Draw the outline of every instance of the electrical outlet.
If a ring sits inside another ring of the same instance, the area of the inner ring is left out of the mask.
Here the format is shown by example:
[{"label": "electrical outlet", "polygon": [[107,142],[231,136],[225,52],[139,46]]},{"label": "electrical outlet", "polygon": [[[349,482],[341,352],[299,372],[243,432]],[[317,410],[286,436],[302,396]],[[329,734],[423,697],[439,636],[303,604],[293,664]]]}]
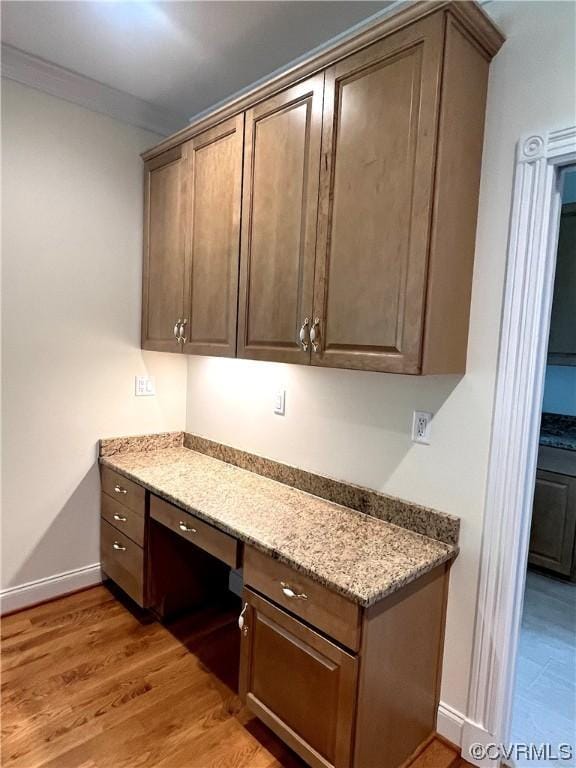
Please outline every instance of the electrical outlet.
[{"label": "electrical outlet", "polygon": [[148,376],[140,376],[136,375],[135,378],[135,396],[155,396],[156,392],[155,385],[155,381],[154,377]]},{"label": "electrical outlet", "polygon": [[278,415],[285,416],[285,400],[286,392],[284,389],[280,389],[275,393],[274,402],[274,413]]},{"label": "electrical outlet", "polygon": [[412,432],[412,441],[417,443],[426,444],[430,444],[431,436],[431,423],[433,414],[428,412],[414,411],[413,415]]}]

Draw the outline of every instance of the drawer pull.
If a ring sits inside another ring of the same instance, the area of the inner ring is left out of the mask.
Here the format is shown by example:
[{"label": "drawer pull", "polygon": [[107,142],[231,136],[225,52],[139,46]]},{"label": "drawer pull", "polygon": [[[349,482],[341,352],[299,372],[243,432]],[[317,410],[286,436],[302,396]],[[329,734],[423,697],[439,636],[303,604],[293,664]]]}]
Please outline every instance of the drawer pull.
[{"label": "drawer pull", "polygon": [[298,593],[293,590],[288,583],[280,582],[283,594],[287,597],[291,599],[296,599],[307,600],[308,596],[304,593]]},{"label": "drawer pull", "polygon": [[120,494],[127,494],[127,490],[119,485],[120,484],[116,484],[114,487],[114,492]]},{"label": "drawer pull", "polygon": [[114,541],[113,544],[113,548],[118,551],[126,551],[126,547],[122,545],[117,541]]},{"label": "drawer pull", "polygon": [[179,521],[179,527],[181,531],[188,533],[197,533],[197,531],[194,527],[190,526],[189,526],[183,521]]},{"label": "drawer pull", "polygon": [[127,517],[124,516],[117,513],[114,513],[113,515],[113,519],[119,522],[127,522]]},{"label": "drawer pull", "polygon": [[248,633],[248,627],[245,623],[244,615],[249,605],[245,602],[243,608],[238,618],[238,626],[243,635],[246,636]]}]

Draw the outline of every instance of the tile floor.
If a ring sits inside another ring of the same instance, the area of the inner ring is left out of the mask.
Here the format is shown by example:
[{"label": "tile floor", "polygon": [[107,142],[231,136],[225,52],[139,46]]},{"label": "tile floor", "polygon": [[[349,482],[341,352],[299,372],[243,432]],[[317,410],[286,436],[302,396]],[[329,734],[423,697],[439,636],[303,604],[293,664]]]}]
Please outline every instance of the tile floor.
[{"label": "tile floor", "polygon": [[531,768],[554,765],[558,768],[576,768],[576,584],[568,583],[528,570],[518,660],[511,741],[517,744],[532,743],[557,745],[565,742],[574,746],[574,758],[566,760],[517,760],[515,764],[518,768]]}]

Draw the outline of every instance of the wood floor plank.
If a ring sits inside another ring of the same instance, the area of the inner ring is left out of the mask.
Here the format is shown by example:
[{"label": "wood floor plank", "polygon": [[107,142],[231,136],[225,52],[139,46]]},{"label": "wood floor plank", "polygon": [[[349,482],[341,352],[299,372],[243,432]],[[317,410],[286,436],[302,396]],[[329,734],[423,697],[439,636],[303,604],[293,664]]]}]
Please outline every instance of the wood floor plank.
[{"label": "wood floor plank", "polygon": [[[11,768],[305,768],[304,763],[267,728],[242,706],[237,693],[239,638],[235,622],[237,612],[213,607],[165,626],[148,621],[116,599],[105,587],[98,587],[6,617],[2,624],[2,765]],[[411,768],[456,768],[457,752],[436,740],[417,759]]]}]

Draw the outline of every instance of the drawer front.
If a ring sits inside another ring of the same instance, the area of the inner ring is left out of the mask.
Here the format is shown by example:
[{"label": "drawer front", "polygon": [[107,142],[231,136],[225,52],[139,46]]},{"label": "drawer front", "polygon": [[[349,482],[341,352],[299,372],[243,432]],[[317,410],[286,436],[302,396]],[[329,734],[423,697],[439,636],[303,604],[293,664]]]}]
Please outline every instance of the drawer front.
[{"label": "drawer front", "polygon": [[101,469],[101,483],[102,491],[118,501],[125,506],[140,514],[144,515],[145,509],[145,489],[141,486],[126,478],[107,467],[103,466]]},{"label": "drawer front", "polygon": [[351,749],[357,685],[357,658],[342,649],[265,599],[246,588],[244,592],[243,614],[244,624],[241,636],[240,693],[246,705],[311,766],[318,768],[349,768],[351,761]]},{"label": "drawer front", "polygon": [[361,611],[360,607],[339,594],[330,590],[288,566],[252,548],[247,546],[244,555],[244,584],[253,588],[352,650],[358,650],[360,645],[360,633]]},{"label": "drawer front", "polygon": [[237,557],[238,543],[236,539],[222,532],[192,515],[165,501],[151,494],[150,501],[150,514],[151,518],[164,525],[198,547],[224,562],[232,568],[237,566]]},{"label": "drawer front", "polygon": [[115,499],[109,496],[105,493],[101,493],[101,515],[108,523],[142,547],[144,542],[144,529],[145,519],[143,515],[123,505]]},{"label": "drawer front", "polygon": [[144,578],[144,558],[143,549],[126,536],[110,525],[105,520],[101,518],[101,567],[105,574],[128,594],[140,607],[145,607]]}]

